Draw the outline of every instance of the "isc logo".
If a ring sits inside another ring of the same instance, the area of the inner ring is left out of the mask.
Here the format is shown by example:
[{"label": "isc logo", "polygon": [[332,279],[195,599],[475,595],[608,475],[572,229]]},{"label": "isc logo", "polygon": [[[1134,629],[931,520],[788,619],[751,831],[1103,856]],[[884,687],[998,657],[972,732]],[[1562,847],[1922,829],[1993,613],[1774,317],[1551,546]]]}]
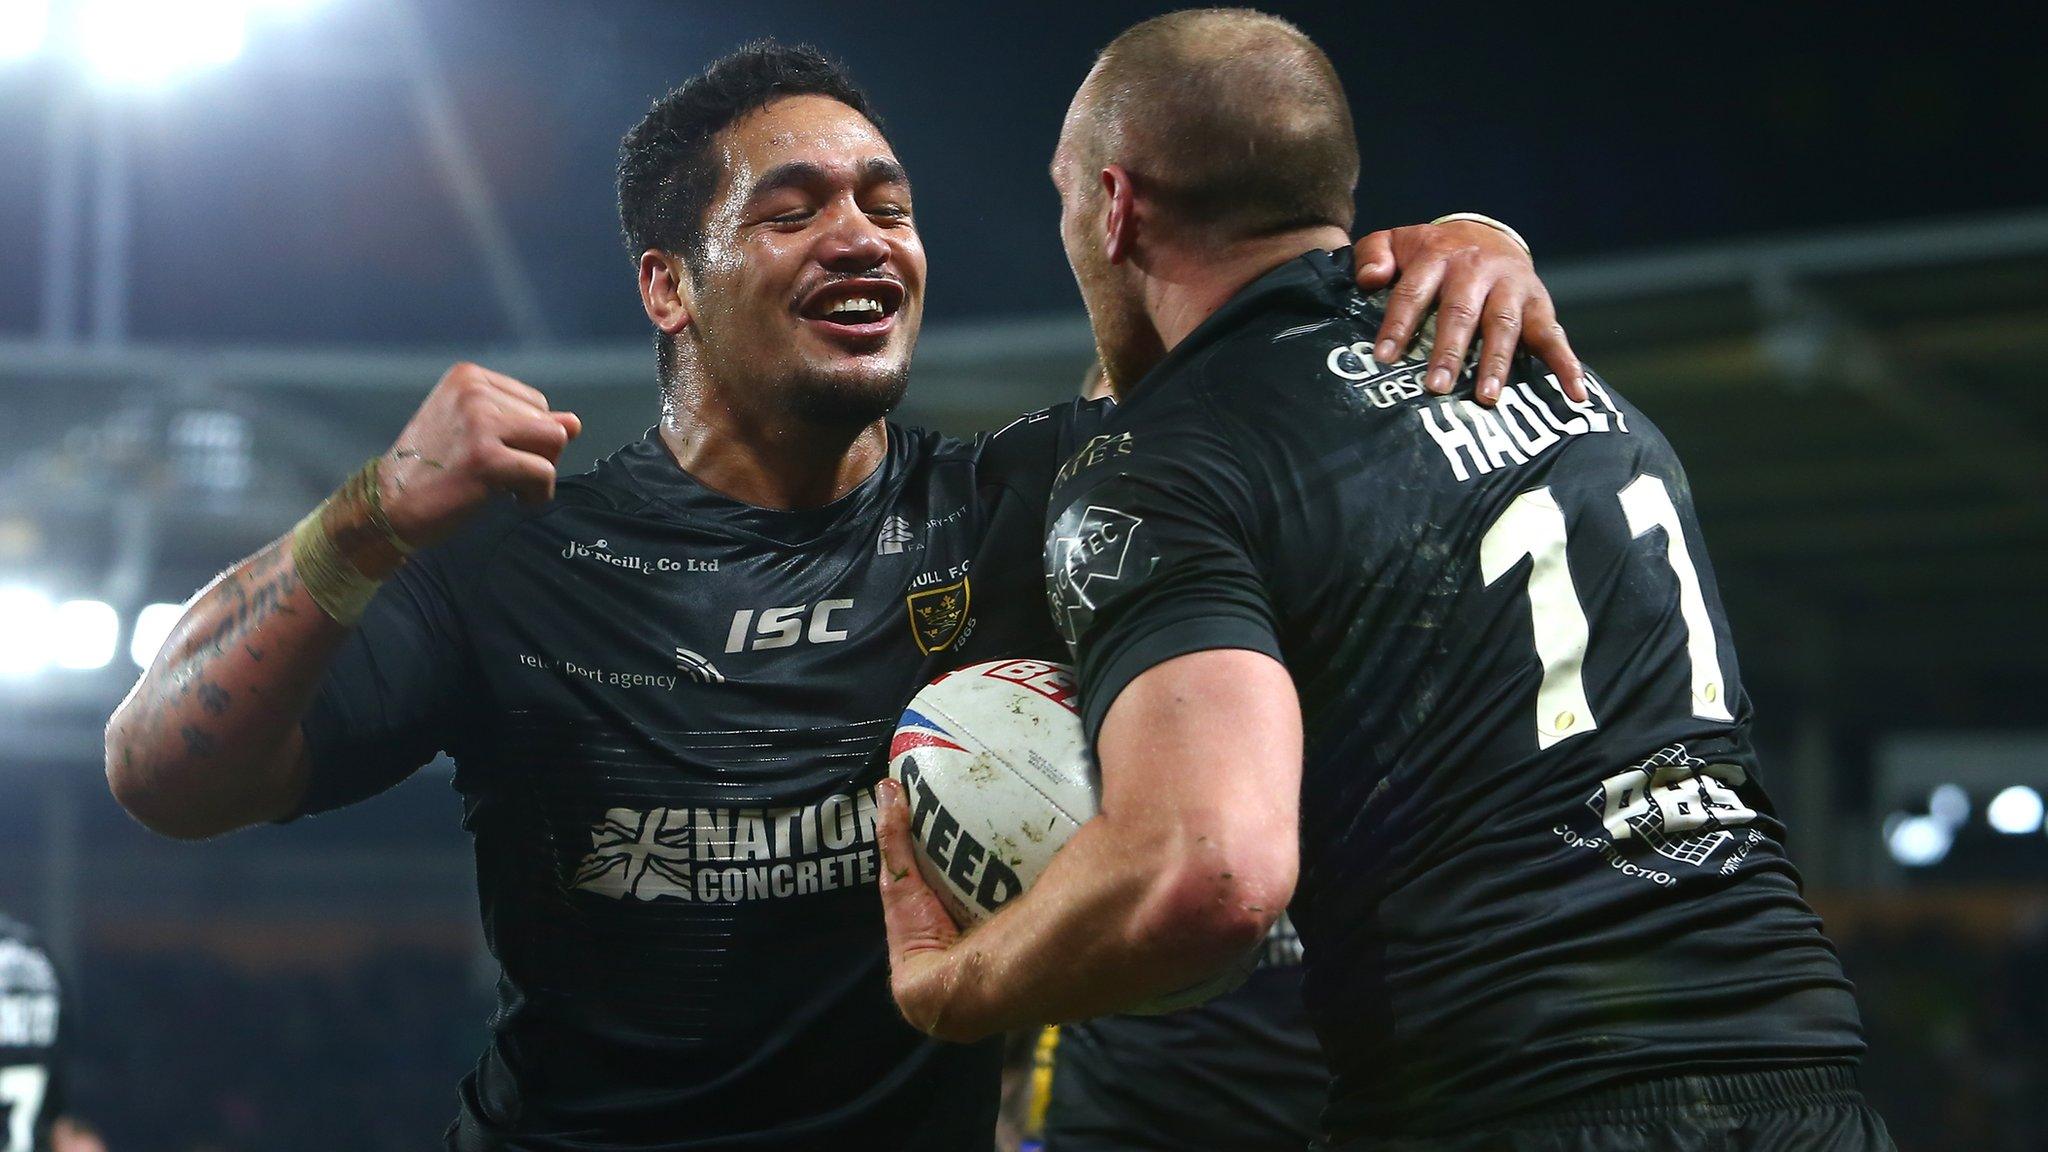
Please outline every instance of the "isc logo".
[{"label": "isc logo", "polygon": [[850,599],[832,599],[806,605],[761,609],[756,620],[756,610],[741,610],[734,613],[724,651],[730,653],[787,648],[804,641],[816,644],[834,643],[848,639],[848,631],[831,626],[834,613],[853,608],[855,602]]}]

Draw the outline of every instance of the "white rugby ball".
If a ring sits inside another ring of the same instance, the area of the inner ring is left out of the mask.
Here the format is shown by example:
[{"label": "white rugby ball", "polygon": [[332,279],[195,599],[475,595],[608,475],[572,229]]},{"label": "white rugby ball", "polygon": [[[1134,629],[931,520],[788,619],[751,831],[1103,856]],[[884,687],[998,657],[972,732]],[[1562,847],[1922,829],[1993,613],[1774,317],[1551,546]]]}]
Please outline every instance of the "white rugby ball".
[{"label": "white rugby ball", "polygon": [[[889,775],[904,785],[920,872],[964,929],[981,923],[1036,881],[1057,851],[1098,810],[1099,777],[1079,716],[1076,682],[1069,667],[1037,660],[1000,660],[969,666],[941,676],[920,690],[902,716],[891,745]],[[1238,986],[1255,966],[1260,952],[1254,949],[1242,963],[1201,984],[1157,998],[1133,1011],[1157,1013],[1197,1004]]]}]

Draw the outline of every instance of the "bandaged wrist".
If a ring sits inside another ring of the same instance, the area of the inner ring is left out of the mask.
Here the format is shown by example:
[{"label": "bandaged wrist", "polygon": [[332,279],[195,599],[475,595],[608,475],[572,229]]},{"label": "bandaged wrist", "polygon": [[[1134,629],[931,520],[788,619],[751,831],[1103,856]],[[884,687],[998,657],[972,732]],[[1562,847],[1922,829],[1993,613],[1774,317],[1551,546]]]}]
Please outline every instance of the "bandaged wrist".
[{"label": "bandaged wrist", "polygon": [[1432,226],[1461,221],[1480,223],[1500,231],[1513,241],[1526,254],[1533,255],[1530,245],[1517,231],[1502,221],[1482,214],[1469,212],[1458,212],[1439,217],[1431,221]]},{"label": "bandaged wrist", "polygon": [[377,530],[383,540],[401,557],[411,556],[417,550],[400,537],[390,522],[381,504],[380,457],[372,457],[345,484],[338,494],[339,498],[356,500],[366,510],[371,526]]},{"label": "bandaged wrist", "polygon": [[355,626],[384,581],[366,576],[336,542],[335,517],[361,517],[399,557],[409,556],[415,550],[395,532],[381,506],[378,477],[378,459],[372,458],[331,496],[298,523],[292,532],[291,554],[298,577],[315,603],[331,618],[346,626]]},{"label": "bandaged wrist", "polygon": [[352,627],[358,622],[382,583],[363,575],[337,548],[325,524],[326,503],[299,521],[292,534],[291,554],[298,578],[317,605],[336,622]]}]

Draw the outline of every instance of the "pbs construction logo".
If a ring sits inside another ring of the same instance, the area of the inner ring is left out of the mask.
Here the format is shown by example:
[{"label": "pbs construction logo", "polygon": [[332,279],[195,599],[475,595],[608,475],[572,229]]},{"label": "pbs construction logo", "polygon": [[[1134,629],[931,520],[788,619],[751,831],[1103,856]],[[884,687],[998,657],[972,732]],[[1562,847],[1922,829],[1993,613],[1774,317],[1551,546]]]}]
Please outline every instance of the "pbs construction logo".
[{"label": "pbs construction logo", "polygon": [[[1569,848],[1596,853],[1616,872],[1666,888],[1675,887],[1682,871],[1709,869],[1723,849],[1735,844],[1733,850],[1722,857],[1717,871],[1726,876],[1738,869],[1764,837],[1760,831],[1747,827],[1757,816],[1735,790],[1747,782],[1747,773],[1738,765],[1708,762],[1692,755],[1683,744],[1673,744],[1626,771],[1607,777],[1584,803],[1599,822],[1597,832],[1583,833],[1562,822],[1551,830]],[[1658,858],[1680,867],[1678,875]]]}]

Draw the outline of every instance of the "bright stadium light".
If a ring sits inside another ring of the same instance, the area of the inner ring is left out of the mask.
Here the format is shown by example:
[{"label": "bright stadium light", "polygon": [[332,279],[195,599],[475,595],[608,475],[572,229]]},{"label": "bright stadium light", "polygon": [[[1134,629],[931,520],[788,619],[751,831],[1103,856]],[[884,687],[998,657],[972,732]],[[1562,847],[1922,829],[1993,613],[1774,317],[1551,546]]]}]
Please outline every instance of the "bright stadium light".
[{"label": "bright stadium light", "polygon": [[2030,834],[2042,828],[2044,813],[2044,800],[2034,788],[2022,785],[2015,785],[2000,791],[1992,800],[1987,808],[1987,819],[1991,827],[1998,832],[2010,835]]},{"label": "bright stadium light", "polygon": [[1971,808],[1968,794],[1958,784],[1941,784],[1932,791],[1929,802],[1929,811],[1932,816],[1953,828],[1959,827],[1968,820]]},{"label": "bright stadium light", "polygon": [[89,0],[80,10],[76,29],[80,51],[89,71],[101,82],[115,86],[144,87],[159,84],[185,74],[228,63],[242,54],[246,36],[247,4],[241,0]]},{"label": "bright stadium light", "polygon": [[1908,816],[1892,824],[1886,836],[1888,849],[1895,862],[1908,867],[1927,867],[1940,862],[1948,853],[1953,843],[1953,829],[1933,816]]},{"label": "bright stadium light", "polygon": [[50,0],[0,0],[0,64],[29,59],[42,48],[48,32]]},{"label": "bright stadium light", "polygon": [[138,614],[131,638],[130,657],[138,667],[148,669],[184,611],[182,605],[162,602],[148,604]]},{"label": "bright stadium light", "polygon": [[31,588],[16,586],[0,587],[0,677],[21,678],[40,672],[50,661],[56,608],[49,597]]},{"label": "bright stadium light", "polygon": [[100,669],[111,663],[118,648],[119,616],[111,604],[94,600],[71,600],[57,606],[53,634],[55,662],[62,668],[81,670]]}]

